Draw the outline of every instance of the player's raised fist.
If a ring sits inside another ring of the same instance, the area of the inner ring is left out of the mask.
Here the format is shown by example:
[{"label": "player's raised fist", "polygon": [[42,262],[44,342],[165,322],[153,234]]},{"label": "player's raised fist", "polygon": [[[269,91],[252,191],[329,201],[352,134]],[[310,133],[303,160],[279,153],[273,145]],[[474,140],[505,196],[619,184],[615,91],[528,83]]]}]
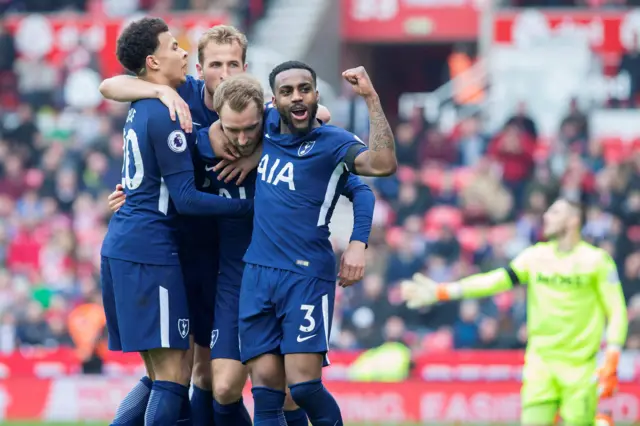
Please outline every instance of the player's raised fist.
[{"label": "player's raised fist", "polygon": [[405,301],[408,308],[413,309],[417,309],[434,304],[438,301],[437,294],[437,283],[429,278],[420,273],[416,273],[411,280],[406,280],[401,282],[401,298]]},{"label": "player's raised fist", "polygon": [[360,66],[355,68],[349,69],[342,73],[343,78],[351,85],[354,91],[359,95],[363,97],[375,96],[376,92],[374,88],[370,78],[366,70],[363,66]]}]

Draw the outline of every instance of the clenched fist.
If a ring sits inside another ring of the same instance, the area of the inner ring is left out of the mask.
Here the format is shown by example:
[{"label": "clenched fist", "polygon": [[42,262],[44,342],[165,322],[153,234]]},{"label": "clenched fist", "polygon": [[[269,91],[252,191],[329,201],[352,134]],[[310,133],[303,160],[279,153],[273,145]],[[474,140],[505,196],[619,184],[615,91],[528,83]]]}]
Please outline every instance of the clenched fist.
[{"label": "clenched fist", "polygon": [[343,78],[351,85],[355,93],[363,97],[371,97],[377,95],[370,78],[367,72],[363,66],[360,66],[355,68],[349,69],[342,73]]}]

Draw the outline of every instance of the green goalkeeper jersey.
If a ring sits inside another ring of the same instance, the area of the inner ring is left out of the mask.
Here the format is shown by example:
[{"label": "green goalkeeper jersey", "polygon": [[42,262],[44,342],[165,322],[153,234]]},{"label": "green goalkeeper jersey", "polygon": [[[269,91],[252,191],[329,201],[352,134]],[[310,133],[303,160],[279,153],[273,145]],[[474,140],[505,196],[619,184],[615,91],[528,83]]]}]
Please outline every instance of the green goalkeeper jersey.
[{"label": "green goalkeeper jersey", "polygon": [[585,361],[593,358],[599,350],[605,325],[608,319],[607,343],[622,346],[626,340],[627,326],[626,307],[615,263],[607,252],[584,242],[579,243],[571,252],[560,252],[555,242],[545,242],[529,247],[513,260],[508,268],[483,274],[486,279],[476,276],[461,280],[463,297],[481,297],[511,288],[515,281],[527,285],[527,320],[528,342],[527,350],[543,357],[569,361]]}]

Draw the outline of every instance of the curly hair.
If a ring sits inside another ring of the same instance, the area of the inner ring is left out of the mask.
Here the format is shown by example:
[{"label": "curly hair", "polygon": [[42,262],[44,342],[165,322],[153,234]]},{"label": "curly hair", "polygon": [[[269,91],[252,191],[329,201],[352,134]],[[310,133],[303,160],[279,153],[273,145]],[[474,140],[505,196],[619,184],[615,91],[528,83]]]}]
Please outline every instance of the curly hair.
[{"label": "curly hair", "polygon": [[157,49],[159,45],[159,35],[170,30],[165,21],[159,18],[150,18],[146,17],[139,20],[131,22],[123,31],[117,41],[117,47],[116,54],[119,61],[127,70],[137,75],[144,75],[146,71],[146,60],[147,56],[152,55]]}]

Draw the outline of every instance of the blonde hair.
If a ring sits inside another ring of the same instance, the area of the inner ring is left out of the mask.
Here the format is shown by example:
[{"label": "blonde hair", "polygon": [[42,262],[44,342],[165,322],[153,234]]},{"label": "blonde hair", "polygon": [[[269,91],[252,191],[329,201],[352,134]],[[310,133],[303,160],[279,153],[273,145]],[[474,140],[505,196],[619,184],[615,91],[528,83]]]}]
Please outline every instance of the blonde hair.
[{"label": "blonde hair", "polygon": [[207,45],[211,42],[221,45],[227,44],[232,45],[236,42],[242,49],[242,64],[246,63],[246,56],[248,44],[247,37],[235,27],[227,25],[216,25],[207,30],[200,38],[198,44],[198,59],[200,64],[203,65],[203,52]]},{"label": "blonde hair", "polygon": [[226,103],[233,111],[240,112],[245,110],[251,102],[255,103],[260,112],[264,107],[264,91],[259,81],[250,75],[243,73],[231,77],[223,82],[216,88],[213,99],[213,109],[219,113]]}]

